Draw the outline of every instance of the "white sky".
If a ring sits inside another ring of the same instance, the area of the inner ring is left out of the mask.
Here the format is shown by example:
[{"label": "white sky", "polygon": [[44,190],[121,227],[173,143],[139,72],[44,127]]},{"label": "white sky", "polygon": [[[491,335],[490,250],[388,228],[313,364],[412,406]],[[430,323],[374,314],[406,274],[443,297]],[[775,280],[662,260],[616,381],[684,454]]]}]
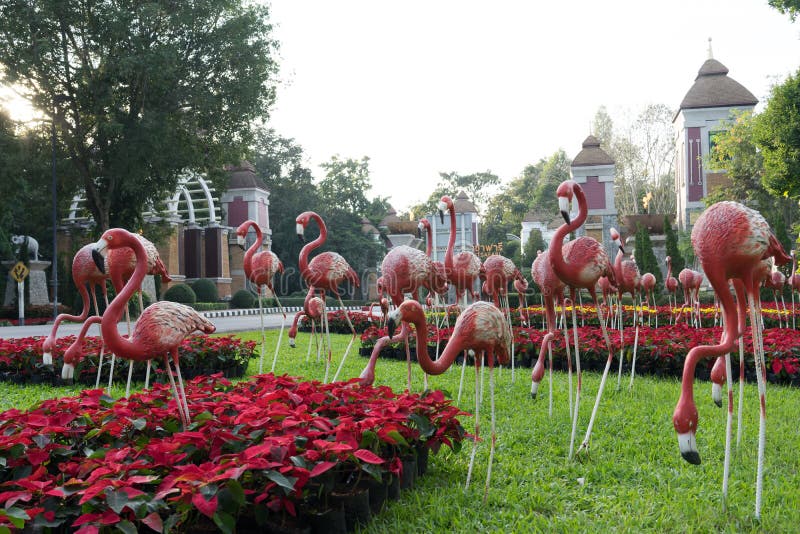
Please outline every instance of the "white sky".
[{"label": "white sky", "polygon": [[439,181],[439,171],[466,174],[490,170],[505,182],[520,174],[524,167],[563,148],[571,158],[578,153],[598,108],[604,104],[618,125],[650,103],[663,103],[676,109],[707,57],[708,37],[712,38],[714,57],[728,67],[731,75],[763,102],[772,83],[800,68],[800,26],[767,5],[766,0],[612,1],[403,1],[270,0],[271,16],[281,48],[281,83],[270,123],[280,134],[301,144],[317,179],[324,175],[318,164],[337,154],[344,158],[369,157],[373,189],[368,195],[388,196],[395,209],[402,210],[427,197]]},{"label": "white sky", "polygon": [[[318,165],[336,155],[345,158],[369,157],[373,189],[368,195],[389,196],[394,207],[401,211],[426,198],[438,182],[440,172],[472,173],[490,170],[506,183],[526,167],[562,147],[571,158],[579,152],[597,109],[604,104],[617,124],[622,124],[649,103],[663,103],[676,109],[707,56],[708,37],[712,37],[714,56],[730,69],[730,74],[763,102],[772,83],[800,68],[800,26],[767,5],[766,0],[675,0],[666,3],[637,0],[507,1],[438,0],[393,2],[369,0],[269,0],[276,38],[280,41],[281,82],[269,125],[302,146],[315,177],[324,176]],[[30,120],[31,109],[0,91],[0,97],[16,119]]]}]

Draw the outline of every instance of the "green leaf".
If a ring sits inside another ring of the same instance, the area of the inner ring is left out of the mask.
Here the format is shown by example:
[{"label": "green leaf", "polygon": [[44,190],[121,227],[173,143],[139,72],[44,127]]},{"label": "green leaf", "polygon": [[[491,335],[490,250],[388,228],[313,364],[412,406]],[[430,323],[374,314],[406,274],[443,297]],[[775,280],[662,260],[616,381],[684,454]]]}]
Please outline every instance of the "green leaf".
[{"label": "green leaf", "polygon": [[223,533],[228,534],[233,534],[235,531],[236,523],[236,519],[231,515],[221,511],[217,511],[213,516],[213,521],[219,528]]},{"label": "green leaf", "polygon": [[421,437],[428,438],[435,434],[436,430],[436,427],[430,423],[430,421],[425,417],[421,415],[416,413],[409,414],[409,419],[416,425],[420,432]]},{"label": "green leaf", "polygon": [[138,418],[130,421],[136,430],[141,431],[145,429],[147,424],[147,423],[146,419],[142,418]]},{"label": "green leaf", "polygon": [[391,430],[393,431],[387,432],[387,436],[391,437],[392,439],[396,441],[396,443],[407,447],[408,443],[402,435],[396,430]]},{"label": "green leaf", "polygon": [[243,506],[246,502],[244,490],[242,486],[238,481],[233,479],[229,479],[227,484],[227,488],[234,500],[239,506]]},{"label": "green leaf", "polygon": [[265,472],[267,478],[268,478],[283,488],[288,492],[294,491],[294,483],[298,480],[293,477],[286,477],[282,474],[273,470],[269,470]]},{"label": "green leaf", "polygon": [[30,517],[26,511],[17,507],[11,507],[0,511],[0,512],[4,513],[12,523],[16,527],[20,529],[24,527],[25,521],[30,519]]},{"label": "green leaf", "polygon": [[134,524],[127,520],[123,520],[115,525],[117,528],[125,534],[137,534],[138,530]]},{"label": "green leaf", "polygon": [[212,414],[208,411],[204,411],[194,416],[193,419],[196,422],[201,422],[211,420],[214,418],[213,414]]},{"label": "green leaf", "polygon": [[123,491],[113,490],[107,490],[106,498],[106,502],[111,509],[117,514],[121,514],[124,508],[132,503],[127,494]]}]

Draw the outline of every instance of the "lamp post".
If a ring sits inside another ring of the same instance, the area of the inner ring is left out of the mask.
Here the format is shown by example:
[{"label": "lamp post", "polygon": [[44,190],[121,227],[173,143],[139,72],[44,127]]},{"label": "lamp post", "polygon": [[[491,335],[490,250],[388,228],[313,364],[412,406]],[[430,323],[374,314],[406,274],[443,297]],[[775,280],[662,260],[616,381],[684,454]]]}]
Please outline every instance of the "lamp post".
[{"label": "lamp post", "polygon": [[58,269],[57,246],[57,187],[56,156],[56,130],[55,123],[56,117],[59,113],[58,104],[66,100],[65,95],[57,94],[53,100],[53,115],[51,118],[51,150],[52,192],[52,242],[53,250],[52,267],[53,305],[54,321],[58,314]]}]

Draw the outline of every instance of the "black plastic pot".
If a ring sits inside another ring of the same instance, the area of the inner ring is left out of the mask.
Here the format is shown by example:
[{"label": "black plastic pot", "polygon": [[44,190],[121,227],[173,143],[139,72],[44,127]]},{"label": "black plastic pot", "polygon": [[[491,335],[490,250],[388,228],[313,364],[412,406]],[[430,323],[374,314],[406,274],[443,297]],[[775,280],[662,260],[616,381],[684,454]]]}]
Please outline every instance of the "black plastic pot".
[{"label": "black plastic pot", "polygon": [[359,525],[367,525],[371,519],[371,514],[369,496],[369,490],[365,488],[357,487],[346,492],[340,493],[336,491],[332,492],[330,496],[330,501],[334,504],[340,504],[344,507],[346,525],[348,531],[352,531]]},{"label": "black plastic pot", "polygon": [[310,527],[311,534],[345,534],[347,530],[344,508],[341,503],[324,510],[307,510],[304,514]]},{"label": "black plastic pot", "polygon": [[404,490],[413,488],[417,471],[416,457],[413,455],[409,455],[402,457],[402,471],[400,479],[400,489]]}]

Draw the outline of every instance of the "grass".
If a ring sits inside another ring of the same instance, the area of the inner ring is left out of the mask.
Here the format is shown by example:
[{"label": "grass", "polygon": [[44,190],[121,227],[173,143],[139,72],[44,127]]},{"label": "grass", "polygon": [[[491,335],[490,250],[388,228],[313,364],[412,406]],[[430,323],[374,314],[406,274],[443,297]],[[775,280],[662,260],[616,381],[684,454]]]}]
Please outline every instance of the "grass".
[{"label": "grass", "polygon": [[[637,377],[632,393],[624,380],[622,391],[616,391],[616,374],[610,376],[595,425],[590,458],[568,462],[569,431],[566,375],[554,373],[554,416],[547,414],[548,377],[542,382],[538,401],[529,397],[529,368],[518,369],[513,385],[508,368],[496,373],[496,408],[498,436],[488,502],[482,503],[488,456],[488,441],[479,444],[470,490],[464,491],[471,441],[458,454],[444,448],[430,460],[428,473],[361,531],[367,533],[434,532],[795,532],[800,521],[800,445],[796,426],[800,409],[800,390],[772,385],[767,392],[768,431],[761,522],[753,518],[755,485],[758,417],[756,386],[748,383],[745,389],[744,433],[741,448],[733,454],[727,510],[722,507],[721,490],[725,411],[712,404],[709,383],[696,382],[695,393],[700,419],[697,440],[703,464],[694,467],[681,459],[670,419],[681,388],[677,379]],[[80,387],[21,386],[5,383],[0,384],[0,408],[26,408],[45,398],[76,394]],[[312,353],[309,363],[305,361],[308,335],[300,332],[296,350],[284,345],[278,357],[276,372],[322,380],[325,370]],[[388,385],[397,391],[405,389],[406,371],[405,362],[379,361],[375,383]],[[585,373],[577,442],[585,430],[599,382],[600,373]],[[457,395],[460,369],[430,379],[430,386]],[[357,355],[357,340],[343,368],[342,377],[357,377],[367,360]],[[474,369],[468,368],[461,408],[474,412]],[[489,419],[488,372],[481,412],[481,437],[488,437]],[[334,351],[333,376],[349,337],[333,335]],[[270,369],[277,332],[268,332],[264,369]],[[412,390],[422,390],[422,372],[415,366]],[[470,433],[474,430],[474,418],[465,416],[461,420]],[[258,359],[250,361],[248,375],[258,372]],[[240,337],[258,341],[261,334],[249,331]],[[122,388],[115,388],[114,396],[123,393]]]}]

